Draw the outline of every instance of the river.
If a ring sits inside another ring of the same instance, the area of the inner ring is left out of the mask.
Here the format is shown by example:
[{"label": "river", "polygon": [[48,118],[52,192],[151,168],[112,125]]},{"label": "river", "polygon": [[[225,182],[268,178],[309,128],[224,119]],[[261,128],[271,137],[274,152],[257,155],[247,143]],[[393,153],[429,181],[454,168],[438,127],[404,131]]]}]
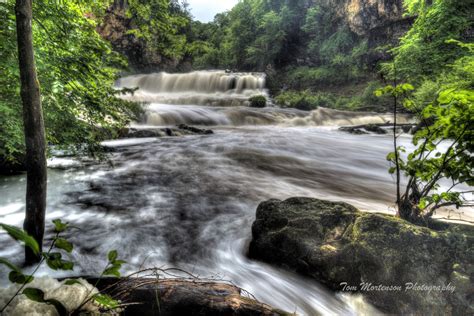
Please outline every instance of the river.
[{"label": "river", "polygon": [[[322,108],[312,112],[275,108],[255,109],[246,107],[248,96],[265,93],[265,77],[260,74],[230,74],[206,71],[180,75],[157,74],[128,77],[118,82],[119,87],[140,87],[130,99],[146,102],[143,120],[134,124],[136,128],[171,126],[182,123],[207,126],[215,131],[212,135],[116,140],[103,143],[114,150],[103,163],[49,170],[47,221],[60,217],[80,228],[69,235],[75,246],[72,256],[78,263],[73,274],[100,273],[108,250],[117,249],[121,257],[129,262],[125,269],[130,272],[145,267],[178,267],[203,277],[229,280],[253,294],[258,300],[289,311],[309,315],[320,313],[327,315],[367,315],[375,311],[358,297],[334,295],[316,282],[247,258],[245,254],[257,205],[262,201],[272,198],[283,199],[295,196],[304,196],[349,202],[363,210],[393,213],[394,179],[387,172],[389,164],[384,157],[393,147],[390,135],[351,135],[337,130],[338,125],[384,122],[391,119],[389,115],[342,112]],[[0,177],[0,221],[21,226],[24,208],[24,176]],[[21,248],[0,234],[0,257],[21,258]],[[70,160],[52,159],[49,166],[65,166]],[[410,136],[402,135],[399,141],[409,147]]]}]

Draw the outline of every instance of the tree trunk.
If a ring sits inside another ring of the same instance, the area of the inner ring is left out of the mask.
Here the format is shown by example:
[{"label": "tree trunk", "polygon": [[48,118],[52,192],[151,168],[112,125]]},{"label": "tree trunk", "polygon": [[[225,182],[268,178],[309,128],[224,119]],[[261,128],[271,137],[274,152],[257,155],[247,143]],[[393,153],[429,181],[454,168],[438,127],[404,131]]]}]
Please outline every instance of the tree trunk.
[{"label": "tree trunk", "polygon": [[[44,232],[46,199],[47,177],[45,146],[45,134],[41,103],[39,82],[38,82],[34,58],[32,27],[32,0],[17,0],[15,8],[16,18],[20,76],[21,82],[21,97],[23,105],[23,114],[26,151],[27,184],[26,195],[26,211],[24,224],[24,228],[27,233],[34,237],[42,250],[42,244]],[[40,257],[32,252],[27,246],[25,252],[25,260],[28,265],[39,261]]]}]

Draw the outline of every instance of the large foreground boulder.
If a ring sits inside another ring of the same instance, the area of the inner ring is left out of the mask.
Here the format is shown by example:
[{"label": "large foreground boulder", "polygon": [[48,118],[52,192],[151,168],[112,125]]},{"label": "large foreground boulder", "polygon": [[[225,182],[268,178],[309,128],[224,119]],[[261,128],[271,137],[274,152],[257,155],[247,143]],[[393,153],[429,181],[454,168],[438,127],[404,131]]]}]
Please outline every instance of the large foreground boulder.
[{"label": "large foreground boulder", "polygon": [[163,316],[204,315],[255,316],[259,315],[272,316],[291,315],[250,298],[241,295],[241,291],[238,287],[225,283],[202,281],[197,280],[193,281],[174,279],[134,278],[124,279],[104,278],[99,280],[93,279],[88,280],[91,284],[95,284],[99,290],[121,300],[125,304],[129,304],[122,315],[135,315],[146,316],[158,315]]},{"label": "large foreground boulder", "polygon": [[382,311],[397,314],[436,315],[474,315],[474,289],[473,285],[474,271],[474,231],[472,226],[437,223],[437,230],[416,226],[393,216],[361,212],[349,204],[306,198],[292,198],[285,201],[271,200],[264,202],[259,205],[252,229],[253,238],[250,245],[249,257],[287,268],[309,276],[338,291],[361,292],[369,302]]}]

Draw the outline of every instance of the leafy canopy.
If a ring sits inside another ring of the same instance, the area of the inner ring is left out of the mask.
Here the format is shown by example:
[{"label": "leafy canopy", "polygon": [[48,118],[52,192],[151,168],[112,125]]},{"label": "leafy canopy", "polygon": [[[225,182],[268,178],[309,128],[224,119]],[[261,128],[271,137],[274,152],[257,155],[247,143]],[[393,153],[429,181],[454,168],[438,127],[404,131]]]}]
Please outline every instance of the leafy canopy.
[{"label": "leafy canopy", "polygon": [[[111,50],[110,45],[101,38],[96,31],[97,24],[109,1],[33,1],[33,32],[36,64],[39,78],[48,144],[65,146],[74,145],[77,149],[86,144],[88,149],[94,150],[98,142],[123,126],[138,113],[138,105],[118,99],[113,85],[121,69],[126,66],[125,60]],[[14,161],[20,158],[24,151],[23,129],[21,115],[21,107],[14,7],[14,0],[8,0],[0,4],[0,159]]]}]

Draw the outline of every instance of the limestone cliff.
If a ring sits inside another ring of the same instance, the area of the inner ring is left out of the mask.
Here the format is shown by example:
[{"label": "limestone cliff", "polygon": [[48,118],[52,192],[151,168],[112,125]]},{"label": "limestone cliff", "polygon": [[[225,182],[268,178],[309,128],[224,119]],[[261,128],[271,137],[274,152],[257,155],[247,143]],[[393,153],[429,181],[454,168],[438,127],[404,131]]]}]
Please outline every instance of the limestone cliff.
[{"label": "limestone cliff", "polygon": [[[313,0],[313,5],[320,4],[334,9],[340,20],[350,28],[350,30],[359,36],[367,39],[369,49],[373,49],[379,46],[392,45],[398,44],[399,40],[409,29],[414,21],[414,17],[408,17],[404,16],[403,0]],[[389,58],[388,54],[372,50],[367,57],[367,63],[371,66],[375,66],[379,60],[385,60]]]},{"label": "limestone cliff", "polygon": [[343,9],[343,13],[351,30],[360,35],[365,35],[370,33],[374,29],[399,21],[403,19],[403,5],[402,0],[346,0]]}]

